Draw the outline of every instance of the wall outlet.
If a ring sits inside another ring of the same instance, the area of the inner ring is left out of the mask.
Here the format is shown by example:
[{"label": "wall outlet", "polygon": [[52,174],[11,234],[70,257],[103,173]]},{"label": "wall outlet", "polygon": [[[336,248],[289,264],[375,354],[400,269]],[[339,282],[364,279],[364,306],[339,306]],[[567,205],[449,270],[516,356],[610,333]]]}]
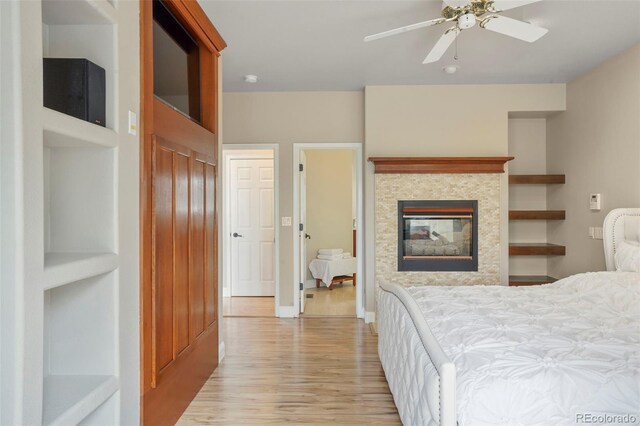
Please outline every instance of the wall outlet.
[{"label": "wall outlet", "polygon": [[281,220],[281,225],[287,227],[293,226],[292,225],[292,218],[290,217],[282,217]]}]

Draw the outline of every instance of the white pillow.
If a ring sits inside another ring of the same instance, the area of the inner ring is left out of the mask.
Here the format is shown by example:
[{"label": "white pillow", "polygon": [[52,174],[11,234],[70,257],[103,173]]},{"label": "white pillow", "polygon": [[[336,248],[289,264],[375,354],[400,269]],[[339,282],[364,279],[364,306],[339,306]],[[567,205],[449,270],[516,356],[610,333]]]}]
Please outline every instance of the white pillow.
[{"label": "white pillow", "polygon": [[624,272],[640,272],[640,247],[632,245],[625,242],[623,242],[618,245],[615,255],[616,270]]}]

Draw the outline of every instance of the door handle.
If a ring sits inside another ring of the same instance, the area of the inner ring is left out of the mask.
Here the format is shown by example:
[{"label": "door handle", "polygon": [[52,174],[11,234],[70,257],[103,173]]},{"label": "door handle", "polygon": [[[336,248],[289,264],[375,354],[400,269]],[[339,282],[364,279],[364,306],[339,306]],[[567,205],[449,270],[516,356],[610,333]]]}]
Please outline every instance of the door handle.
[{"label": "door handle", "polygon": [[239,234],[236,232],[235,231],[232,235],[234,238],[243,237],[243,235]]},{"label": "door handle", "polygon": [[311,236],[309,234],[305,233],[305,239],[311,239]]}]

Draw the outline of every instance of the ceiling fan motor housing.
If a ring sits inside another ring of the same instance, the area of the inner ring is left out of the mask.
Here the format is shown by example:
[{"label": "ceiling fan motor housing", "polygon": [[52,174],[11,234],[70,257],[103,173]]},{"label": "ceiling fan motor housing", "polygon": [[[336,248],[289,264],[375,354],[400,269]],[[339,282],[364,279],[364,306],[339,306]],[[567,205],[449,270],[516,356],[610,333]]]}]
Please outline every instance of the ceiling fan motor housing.
[{"label": "ceiling fan motor housing", "polygon": [[461,30],[465,30],[473,27],[476,23],[476,18],[475,14],[471,13],[465,13],[458,18],[458,28]]}]

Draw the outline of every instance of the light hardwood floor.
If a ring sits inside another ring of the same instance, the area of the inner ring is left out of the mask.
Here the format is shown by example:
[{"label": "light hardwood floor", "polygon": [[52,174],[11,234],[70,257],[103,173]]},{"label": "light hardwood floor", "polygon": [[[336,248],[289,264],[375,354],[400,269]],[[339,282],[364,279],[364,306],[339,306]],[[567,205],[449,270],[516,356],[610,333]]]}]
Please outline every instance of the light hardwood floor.
[{"label": "light hardwood floor", "polygon": [[356,313],[356,289],[351,282],[333,285],[333,291],[324,286],[317,288],[305,289],[306,295],[313,295],[313,298],[305,298],[305,309],[304,316],[350,316],[355,317]]},{"label": "light hardwood floor", "polygon": [[399,425],[400,421],[377,355],[377,339],[361,320],[340,318],[311,318],[294,320],[271,318],[224,318],[223,326],[226,348],[226,357],[191,404],[178,423],[183,426],[216,424],[231,425],[293,424],[300,425]]},{"label": "light hardwood floor", "polygon": [[223,316],[228,317],[275,317],[275,306],[274,297],[223,297]]}]

